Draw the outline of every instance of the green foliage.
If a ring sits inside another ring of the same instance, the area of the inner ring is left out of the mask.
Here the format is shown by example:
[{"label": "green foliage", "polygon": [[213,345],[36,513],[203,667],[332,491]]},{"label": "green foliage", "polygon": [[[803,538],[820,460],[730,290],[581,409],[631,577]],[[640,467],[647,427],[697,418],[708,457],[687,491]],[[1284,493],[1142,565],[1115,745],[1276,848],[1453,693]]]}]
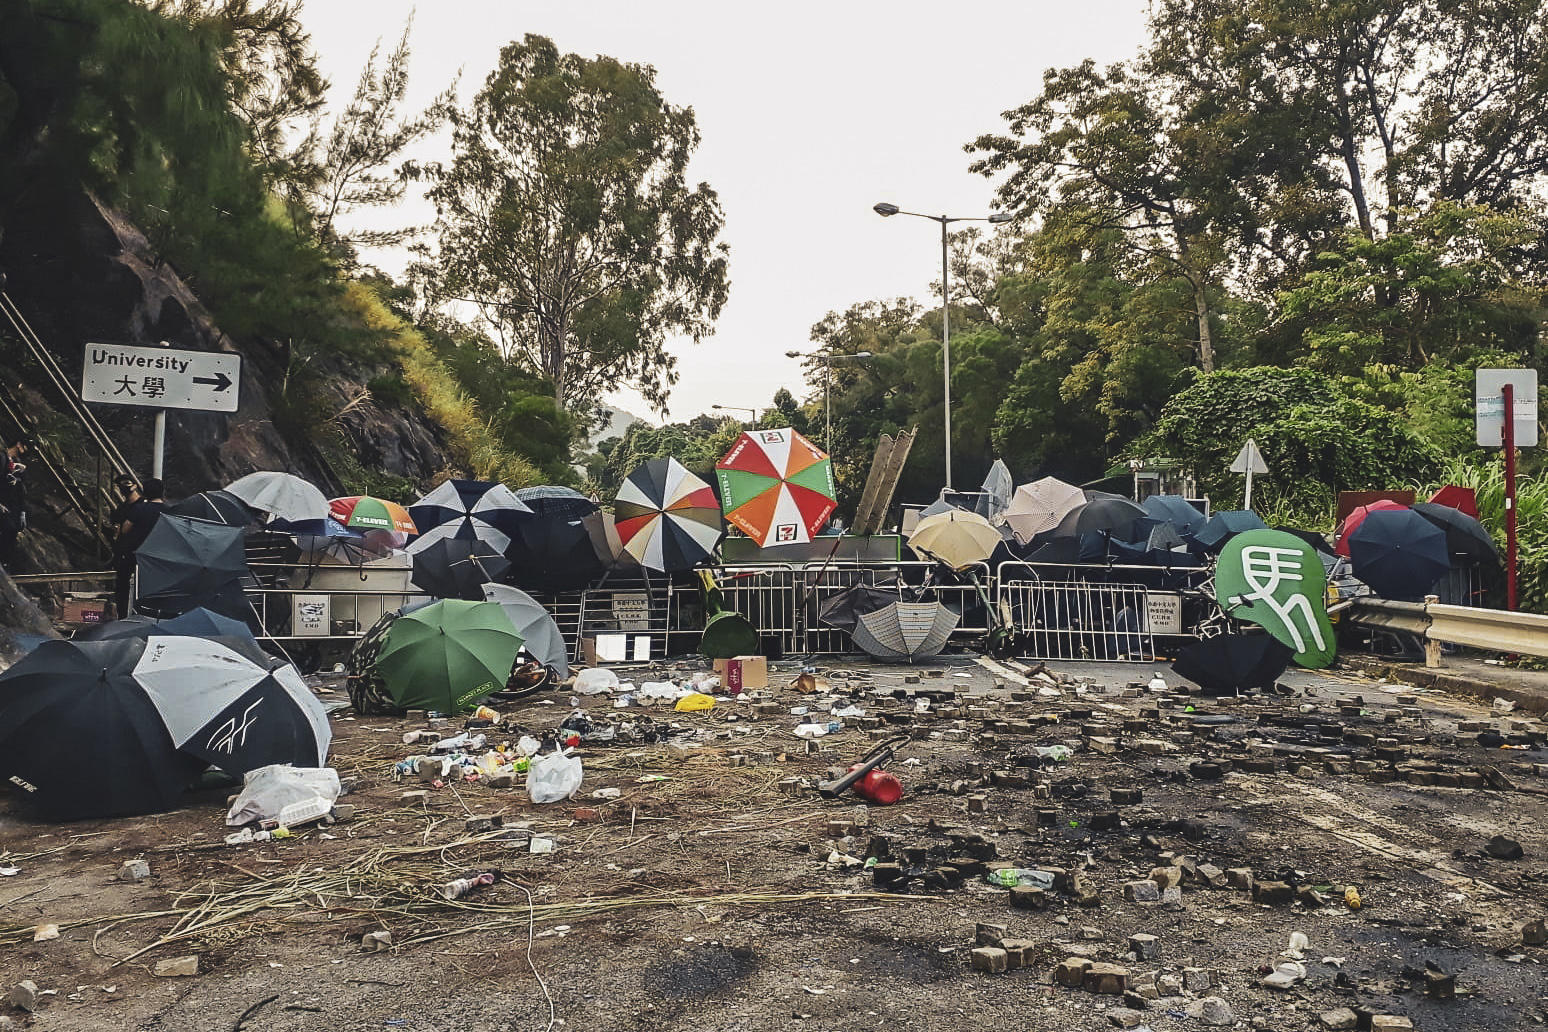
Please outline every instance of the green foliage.
[{"label": "green foliage", "polygon": [[606,389],[631,384],[662,411],[675,376],[674,359],[663,347],[670,333],[699,339],[709,331],[728,294],[726,247],[717,241],[723,222],[717,197],[707,184],[689,185],[685,168],[700,139],[692,109],[670,106],[656,88],[651,67],[562,53],[545,37],[530,35],[501,49],[500,61],[468,108],[454,114],[453,159],[426,167],[437,212],[438,250],[429,268],[441,294],[474,299],[512,353],[550,382],[561,406],[587,414]]},{"label": "green foliage", "polygon": [[[1548,614],[1548,480],[1541,476],[1517,475],[1518,601],[1521,610]],[[1428,494],[1448,483],[1475,491],[1480,522],[1487,528],[1504,557],[1506,541],[1505,483],[1503,456],[1496,450],[1484,461],[1451,460],[1436,477],[1419,481],[1421,493]]]},{"label": "green foliage", "polygon": [[611,499],[624,479],[646,461],[656,458],[675,458],[691,472],[713,483],[715,465],[743,432],[744,424],[734,419],[718,419],[702,415],[690,421],[657,427],[644,423],[631,424],[622,437],[603,442],[606,451],[599,453],[600,461],[588,465],[592,488],[604,499]]},{"label": "green foliage", "polygon": [[1241,495],[1242,478],[1227,468],[1247,438],[1256,440],[1268,464],[1270,475],[1254,480],[1254,501],[1297,516],[1305,526],[1329,526],[1337,491],[1380,489],[1433,476],[1441,461],[1439,454],[1389,411],[1349,397],[1333,380],[1312,370],[1259,367],[1205,375],[1165,405],[1153,431],[1130,446],[1132,456],[1161,455],[1177,459],[1193,469],[1201,487],[1221,509],[1235,507]]},{"label": "green foliage", "polygon": [[366,385],[373,402],[382,407],[405,408],[413,401],[414,394],[411,388],[400,372],[394,371],[371,378]]}]

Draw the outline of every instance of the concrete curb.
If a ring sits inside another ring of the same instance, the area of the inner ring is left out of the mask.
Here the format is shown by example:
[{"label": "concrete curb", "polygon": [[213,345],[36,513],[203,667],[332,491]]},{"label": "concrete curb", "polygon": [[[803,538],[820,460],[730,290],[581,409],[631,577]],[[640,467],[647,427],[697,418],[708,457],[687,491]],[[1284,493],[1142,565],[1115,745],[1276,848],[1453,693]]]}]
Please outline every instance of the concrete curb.
[{"label": "concrete curb", "polygon": [[1472,697],[1488,703],[1495,698],[1504,698],[1515,703],[1518,711],[1542,716],[1548,713],[1548,689],[1509,683],[1510,668],[1501,668],[1501,679],[1493,680],[1448,668],[1431,669],[1419,664],[1403,663],[1377,657],[1344,654],[1340,659],[1343,667],[1388,680],[1416,686],[1443,690],[1453,694]]}]

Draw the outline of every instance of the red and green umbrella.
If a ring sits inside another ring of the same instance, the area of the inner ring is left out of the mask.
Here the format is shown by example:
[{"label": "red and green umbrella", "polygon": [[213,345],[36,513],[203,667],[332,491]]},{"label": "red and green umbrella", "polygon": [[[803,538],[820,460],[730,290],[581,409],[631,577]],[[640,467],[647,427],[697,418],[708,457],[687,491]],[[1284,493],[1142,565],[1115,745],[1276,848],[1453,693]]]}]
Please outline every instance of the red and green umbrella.
[{"label": "red and green umbrella", "polygon": [[415,523],[404,506],[387,500],[369,496],[350,496],[332,499],[329,503],[331,517],[348,529],[365,537],[368,543],[385,544],[391,547],[401,547],[409,536],[418,532]]},{"label": "red and green umbrella", "polygon": [[808,542],[821,531],[836,506],[836,488],[830,460],[825,453],[791,428],[752,430],[744,433],[716,466],[724,519],[764,546]]}]

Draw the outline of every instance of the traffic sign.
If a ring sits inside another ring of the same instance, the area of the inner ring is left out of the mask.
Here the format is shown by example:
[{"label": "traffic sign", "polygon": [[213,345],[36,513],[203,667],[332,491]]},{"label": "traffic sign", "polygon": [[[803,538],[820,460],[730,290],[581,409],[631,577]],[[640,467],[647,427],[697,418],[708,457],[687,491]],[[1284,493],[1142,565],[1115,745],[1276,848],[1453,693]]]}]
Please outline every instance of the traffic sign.
[{"label": "traffic sign", "polygon": [[1250,473],[1261,475],[1266,475],[1269,471],[1267,466],[1254,441],[1250,438],[1244,445],[1236,458],[1230,466],[1230,472],[1241,474]]},{"label": "traffic sign", "polygon": [[162,347],[92,344],[85,345],[81,397],[88,402],[229,413],[237,411],[240,402],[241,356],[235,353],[192,351]]},{"label": "traffic sign", "polygon": [[1514,443],[1516,447],[1535,447],[1538,443],[1538,420],[1537,371],[1532,369],[1480,369],[1475,370],[1475,418],[1476,444],[1481,447],[1501,447],[1503,443],[1504,413],[1503,387],[1508,384],[1513,387]]}]

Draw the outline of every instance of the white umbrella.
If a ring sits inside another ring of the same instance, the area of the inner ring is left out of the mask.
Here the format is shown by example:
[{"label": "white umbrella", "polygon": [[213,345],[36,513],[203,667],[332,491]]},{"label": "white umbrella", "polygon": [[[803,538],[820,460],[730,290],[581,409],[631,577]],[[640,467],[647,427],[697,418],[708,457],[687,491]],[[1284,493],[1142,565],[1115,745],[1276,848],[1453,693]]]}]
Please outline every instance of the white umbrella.
[{"label": "white umbrella", "polygon": [[328,500],[320,489],[293,474],[270,471],[260,471],[245,476],[227,486],[225,490],[253,508],[269,513],[272,517],[294,523],[326,519],[330,513]]},{"label": "white umbrella", "polygon": [[1085,494],[1080,488],[1052,477],[1045,477],[1037,481],[1019,486],[1005,511],[1005,521],[1012,529],[1018,542],[1025,544],[1038,534],[1054,529],[1068,512],[1087,501]]}]

